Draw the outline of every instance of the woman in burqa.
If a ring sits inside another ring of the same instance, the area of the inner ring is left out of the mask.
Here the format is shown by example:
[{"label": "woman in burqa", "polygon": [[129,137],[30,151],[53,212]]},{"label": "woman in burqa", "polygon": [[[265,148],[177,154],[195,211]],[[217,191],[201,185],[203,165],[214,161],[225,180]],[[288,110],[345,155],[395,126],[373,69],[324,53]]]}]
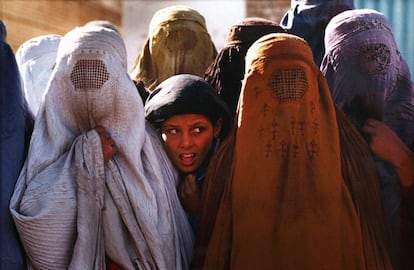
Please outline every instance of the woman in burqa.
[{"label": "woman in burqa", "polygon": [[140,80],[148,91],[153,91],[158,84],[173,75],[182,74],[190,74],[203,76],[206,69],[214,59],[217,54],[217,51],[206,26],[205,18],[197,11],[188,7],[179,5],[164,8],[157,11],[152,18],[150,23],[148,37],[143,47],[137,57],[131,72],[131,76],[137,84]]},{"label": "woman in burqa", "polygon": [[[245,56],[248,49],[257,39],[266,34],[271,33],[286,32],[276,23],[267,19],[252,17],[246,18],[230,27],[227,34],[224,47],[218,54],[213,62],[206,71],[204,78],[208,82],[214,87],[219,95],[226,102],[230,109],[232,122],[235,116],[243,79],[245,66]],[[205,183],[202,191],[201,202],[200,224],[199,229],[196,235],[196,241],[192,264],[192,269],[199,269],[203,262],[205,254],[205,249],[208,244],[222,194],[226,183],[224,174],[219,177],[211,178]],[[228,160],[221,160],[222,164],[230,161]]]},{"label": "woman in burqa", "polygon": [[[412,148],[414,140],[414,90],[409,69],[400,53],[387,18],[382,13],[368,9],[345,11],[333,18],[326,29],[325,43],[326,51],[321,67],[322,71],[326,78],[331,91],[333,100],[357,128],[361,132],[364,123],[370,118],[381,121],[391,128],[407,146]],[[407,183],[401,182],[396,171],[391,164],[376,156],[375,161],[381,184],[385,209],[391,226],[394,265],[398,270],[399,258],[399,240],[405,238],[400,235],[400,211],[405,202],[401,200],[401,192],[405,193]]]},{"label": "woman in burqa", "polygon": [[21,45],[16,52],[16,59],[21,76],[24,89],[25,96],[32,113],[36,116],[41,102],[45,93],[46,87],[56,62],[57,50],[61,39],[61,35],[51,34],[38,36],[28,40]]},{"label": "woman in burqa", "polygon": [[315,63],[319,66],[325,53],[324,40],[325,29],[332,17],[346,10],[354,9],[354,0],[291,0],[291,7],[285,14],[281,20],[280,24],[288,33],[296,35],[305,39],[308,43],[312,50]]},{"label": "woman in burqa", "polygon": [[[379,185],[367,144],[341,113],[336,111],[323,75],[313,61],[311,50],[305,40],[290,34],[277,33],[264,36],[256,41],[249,49],[246,56],[246,73],[243,83],[238,107],[237,124],[234,131],[222,145],[228,144],[226,148],[221,147],[211,161],[206,177],[206,181],[224,174],[227,180],[214,228],[206,253],[203,269],[392,269],[389,261],[386,221],[381,202]],[[230,164],[221,162],[228,154],[233,155]]]},{"label": "woman in burqa", "polygon": [[226,37],[224,46],[219,52],[215,59],[207,69],[205,73],[204,78],[216,89],[218,93],[228,105],[230,109],[232,119],[234,118],[241,88],[241,84],[244,74],[245,60],[244,60],[247,50],[255,40],[266,34],[271,33],[285,32],[285,30],[276,23],[267,19],[252,17],[250,18],[246,18],[230,27]]},{"label": "woman in burqa", "polygon": [[[126,48],[118,32],[102,27],[84,26],[70,31],[62,38],[58,51],[56,69],[51,78],[44,101],[39,111],[30,145],[29,152],[12,197],[10,208],[27,254],[30,267],[34,269],[105,269],[105,258],[110,260],[122,269],[186,269],[192,252],[192,232],[176,193],[177,175],[164,151],[156,133],[145,120],[143,104],[126,69]],[[98,126],[105,128],[115,142],[118,151],[105,165]]]},{"label": "woman in burqa", "polygon": [[10,200],[18,177],[26,156],[29,141],[33,126],[33,117],[27,105],[24,95],[20,80],[20,76],[13,51],[6,41],[6,27],[0,19],[0,127],[0,228],[0,241],[1,245],[0,252],[0,269],[15,269],[17,270],[26,269],[24,251],[19,239],[13,220],[10,214],[9,207]]}]

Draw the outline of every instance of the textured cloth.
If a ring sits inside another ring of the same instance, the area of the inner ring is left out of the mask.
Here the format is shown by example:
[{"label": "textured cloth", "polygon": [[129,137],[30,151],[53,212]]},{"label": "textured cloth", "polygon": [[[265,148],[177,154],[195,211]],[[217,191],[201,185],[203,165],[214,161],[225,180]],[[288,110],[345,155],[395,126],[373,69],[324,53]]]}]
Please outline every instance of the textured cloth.
[{"label": "textured cloth", "polygon": [[[235,128],[232,128],[227,136],[220,144],[217,150],[210,160],[207,170],[201,196],[201,203],[199,227],[197,232],[193,256],[191,263],[191,270],[202,269],[212,233],[213,232],[219,207],[225,207],[227,202],[222,202],[222,198],[227,194],[225,190],[229,182],[228,179],[231,179],[232,167],[232,159],[234,154],[235,134]],[[221,218],[219,226],[222,226],[223,230],[231,230],[225,225],[229,225]],[[221,256],[227,256],[227,253],[221,253]]]},{"label": "textured cloth", "polygon": [[207,116],[213,124],[220,118],[222,118],[222,128],[219,136],[223,138],[228,132],[230,128],[230,118],[228,108],[221,98],[217,94],[214,88],[199,76],[187,74],[174,75],[162,83],[152,92],[145,106],[145,117],[157,128],[161,127],[162,122],[175,115],[184,114],[201,114]]},{"label": "textured cloth", "polygon": [[[2,248],[0,248],[0,269],[11,269],[15,270],[26,269],[23,247],[21,246],[16,229],[9,211],[9,205],[12,194],[26,155],[28,143],[30,139],[33,123],[33,119],[27,107],[20,81],[20,76],[13,52],[10,46],[4,40],[6,39],[0,39],[0,139],[0,243],[2,243]],[[0,20],[0,26],[4,27],[5,34],[5,27]]]},{"label": "textured cloth", "polygon": [[29,107],[34,115],[37,115],[37,112],[44,95],[48,82],[53,70],[56,61],[57,51],[60,42],[61,36],[52,34],[35,37],[25,42],[18,48],[16,55],[16,60],[19,68],[23,83],[24,91]]},{"label": "textured cloth", "polygon": [[204,17],[197,11],[185,6],[172,6],[160,10],[155,13],[150,23],[148,37],[144,45],[136,59],[130,76],[136,81],[143,81],[145,87],[151,92],[161,82],[173,75],[187,73],[202,76],[217,54],[215,46],[207,29]]},{"label": "textured cloth", "polygon": [[[123,269],[186,269],[191,256],[193,242],[191,230],[176,193],[177,174],[164,151],[156,133],[145,120],[143,104],[126,69],[126,49],[121,37],[114,31],[106,28],[89,26],[74,29],[63,37],[59,46],[56,67],[48,85],[47,93],[38,114],[27,158],[11,201],[11,211],[29,258],[31,267],[37,269],[105,269],[105,256]],[[119,151],[107,164],[103,164],[102,147],[98,133],[93,128],[99,125],[105,127],[115,141]]]},{"label": "textured cloth", "polygon": [[112,22],[105,20],[92,20],[85,24],[85,26],[98,26],[110,29],[119,33],[120,34],[121,34],[118,28]]},{"label": "textured cloth", "polygon": [[285,32],[278,24],[272,21],[260,18],[247,18],[230,27],[227,34],[224,47],[219,52],[212,64],[207,68],[204,78],[213,86],[228,105],[232,114],[232,120],[234,117],[241,89],[241,82],[244,76],[245,56],[247,50],[255,40],[266,34],[271,33]]},{"label": "textured cloth", "polygon": [[[246,18],[230,27],[227,34],[224,47],[219,52],[214,61],[207,70],[204,77],[217,91],[230,108],[232,121],[234,119],[240,94],[242,81],[244,77],[245,61],[245,56],[248,49],[257,39],[266,34],[271,33],[285,32],[278,24],[266,19],[253,17],[251,18]],[[209,241],[226,181],[228,177],[225,170],[221,170],[220,173],[214,174],[215,178],[205,182],[202,193],[200,224],[196,239],[195,251],[193,256],[192,265],[192,269],[200,269],[204,261],[205,251]],[[231,135],[224,140],[211,161],[225,167],[231,159],[232,154],[222,154],[228,147],[230,152],[233,146],[232,140],[235,136]],[[211,172],[207,172],[206,179],[209,179]],[[218,167],[213,164],[213,168]],[[222,157],[217,159],[215,156]]]},{"label": "textured cloth", "polygon": [[0,41],[5,42],[6,42],[7,32],[6,27],[2,21],[0,19]]},{"label": "textured cloth", "polygon": [[[343,12],[332,19],[326,29],[325,43],[326,51],[321,67],[322,71],[326,78],[331,91],[333,100],[359,130],[368,118],[372,118],[382,121],[393,129],[396,133],[410,148],[414,144],[414,90],[409,69],[401,55],[397,46],[389,23],[384,15],[374,10],[363,9]],[[401,200],[398,175],[391,165],[376,157],[376,165],[380,179],[384,198],[384,204],[392,227],[393,241],[393,255],[396,269],[398,265],[399,227],[400,206]]]},{"label": "textured cloth", "polygon": [[354,9],[354,0],[291,0],[291,8],[286,12],[281,21],[280,24],[288,33],[296,35],[305,39],[308,43],[312,50],[315,63],[319,66],[324,55],[324,37],[325,29],[331,18],[345,10]]},{"label": "textured cloth", "polygon": [[[214,170],[217,176],[223,174],[229,177],[225,184],[220,206],[204,264],[202,269],[390,269],[388,255],[385,249],[385,229],[379,234],[373,226],[381,223],[381,229],[387,224],[376,203],[362,205],[380,215],[374,220],[365,221],[359,204],[364,204],[363,197],[376,186],[363,189],[353,185],[360,179],[343,172],[343,156],[352,159],[357,157],[342,152],[340,138],[347,137],[338,127],[335,108],[324,78],[313,61],[311,49],[303,39],[290,34],[267,34],[255,42],[248,51],[246,57],[246,76],[243,82],[238,111],[237,129],[228,138],[211,161],[206,178],[206,183],[215,179]],[[226,158],[226,153],[234,156],[231,165]],[[219,167],[227,163],[227,168]],[[378,185],[375,191],[379,193]]]}]

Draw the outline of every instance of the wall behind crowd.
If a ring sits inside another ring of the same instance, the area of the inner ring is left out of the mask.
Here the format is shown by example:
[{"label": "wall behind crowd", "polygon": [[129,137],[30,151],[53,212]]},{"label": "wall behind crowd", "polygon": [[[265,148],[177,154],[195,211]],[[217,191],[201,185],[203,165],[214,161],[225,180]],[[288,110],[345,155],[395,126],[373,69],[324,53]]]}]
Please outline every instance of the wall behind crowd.
[{"label": "wall behind crowd", "polygon": [[56,34],[63,35],[77,26],[83,25],[91,20],[102,19],[112,21],[115,25],[120,26],[121,20],[122,4],[122,0],[104,0],[82,1],[52,0],[0,0],[0,17],[6,25],[8,34],[7,41],[15,52],[21,44],[29,39],[40,35],[51,34]]}]

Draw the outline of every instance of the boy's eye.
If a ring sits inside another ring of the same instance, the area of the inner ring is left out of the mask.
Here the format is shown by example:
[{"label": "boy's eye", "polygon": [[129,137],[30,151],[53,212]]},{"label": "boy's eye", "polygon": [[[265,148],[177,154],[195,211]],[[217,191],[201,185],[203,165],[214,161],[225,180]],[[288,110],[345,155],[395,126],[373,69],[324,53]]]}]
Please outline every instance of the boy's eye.
[{"label": "boy's eye", "polygon": [[194,130],[194,132],[199,133],[203,132],[205,129],[204,127],[195,127]]},{"label": "boy's eye", "polygon": [[171,134],[173,135],[178,133],[178,129],[174,128],[165,128],[167,129],[163,129],[162,132],[167,134]]},{"label": "boy's eye", "polygon": [[177,134],[178,132],[179,131],[175,128],[170,128],[172,129],[168,129],[167,132],[167,133],[172,134]]}]

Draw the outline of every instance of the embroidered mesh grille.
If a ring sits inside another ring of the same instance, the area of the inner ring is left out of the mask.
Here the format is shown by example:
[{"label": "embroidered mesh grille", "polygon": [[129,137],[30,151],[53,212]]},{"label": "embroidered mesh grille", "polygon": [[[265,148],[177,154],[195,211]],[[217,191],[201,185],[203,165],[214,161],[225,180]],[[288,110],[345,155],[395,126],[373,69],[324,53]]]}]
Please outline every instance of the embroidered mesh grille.
[{"label": "embroidered mesh grille", "polygon": [[170,52],[174,52],[178,50],[188,50],[192,49],[196,46],[197,42],[197,37],[194,31],[187,29],[179,29],[181,30],[176,30],[169,33],[167,38],[166,41],[166,46]]},{"label": "embroidered mesh grille", "polygon": [[103,61],[96,59],[82,59],[78,60],[73,69],[70,76],[71,81],[75,88],[77,90],[100,89],[103,85],[109,78],[109,74]]},{"label": "embroidered mesh grille", "polygon": [[367,44],[360,47],[359,56],[360,65],[362,70],[370,74],[381,73],[385,73],[388,68],[390,64],[391,60],[391,53],[388,47],[384,44],[380,43],[374,44]]},{"label": "embroidered mesh grille", "polygon": [[271,86],[278,99],[282,102],[288,101],[297,100],[301,99],[304,95],[308,87],[308,85],[305,74],[303,70],[298,68],[293,69],[289,69],[281,70],[276,71],[276,72],[272,78],[271,82]]}]

